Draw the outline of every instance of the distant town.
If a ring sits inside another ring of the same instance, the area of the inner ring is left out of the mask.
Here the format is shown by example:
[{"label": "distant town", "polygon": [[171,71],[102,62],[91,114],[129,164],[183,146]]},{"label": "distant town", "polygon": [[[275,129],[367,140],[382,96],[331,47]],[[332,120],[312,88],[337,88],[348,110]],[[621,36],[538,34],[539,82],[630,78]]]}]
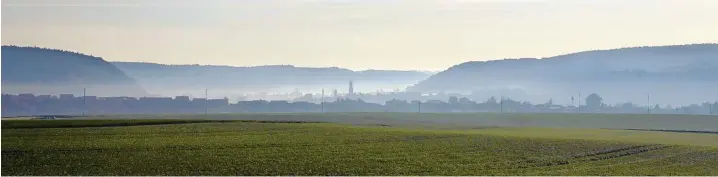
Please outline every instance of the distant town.
[{"label": "distant town", "polygon": [[217,99],[193,98],[186,96],[164,97],[113,97],[79,96],[71,94],[48,95],[20,94],[2,94],[2,117],[44,115],[94,115],[117,114],[186,114],[219,113],[272,112],[427,112],[469,112],[544,113],[610,113],[633,114],[688,114],[711,115],[718,113],[718,102],[707,102],[678,107],[651,105],[638,105],[630,103],[611,105],[603,103],[601,97],[597,94],[591,94],[584,98],[576,99],[580,106],[554,104],[552,100],[539,104],[498,97],[492,97],[486,100],[473,100],[466,97],[454,96],[448,96],[448,101],[435,95],[426,100],[411,100],[396,98],[379,103],[366,101],[366,95],[353,93],[351,89],[349,93],[342,95],[335,93],[329,96],[317,98],[310,94],[291,100],[242,100],[231,103],[228,98]]}]

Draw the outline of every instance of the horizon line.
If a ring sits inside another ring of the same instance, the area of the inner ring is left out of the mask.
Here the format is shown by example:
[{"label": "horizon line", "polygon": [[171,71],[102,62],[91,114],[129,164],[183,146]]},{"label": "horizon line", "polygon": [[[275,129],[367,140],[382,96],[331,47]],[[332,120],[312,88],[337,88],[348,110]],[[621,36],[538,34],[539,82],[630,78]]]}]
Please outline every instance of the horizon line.
[{"label": "horizon line", "polygon": [[648,47],[665,47],[678,46],[701,45],[718,45],[718,41],[714,42],[702,42],[678,44],[656,45],[630,46],[625,46],[621,47],[587,50],[558,54],[550,56],[534,57],[520,57],[480,60],[470,60],[447,67],[444,69],[411,69],[407,70],[403,69],[375,69],[371,68],[357,69],[335,66],[309,66],[293,64],[276,64],[254,65],[244,65],[210,64],[184,63],[179,64],[159,63],[140,61],[127,61],[107,60],[103,57],[81,52],[74,50],[55,48],[51,48],[39,46],[11,44],[2,44],[2,47],[27,47],[57,50],[72,52],[95,57],[98,57],[110,63],[116,62],[119,63],[132,63],[153,64],[169,66],[201,66],[230,67],[245,68],[260,67],[283,66],[302,68],[327,69],[335,68],[336,69],[344,69],[356,72],[377,71],[398,71],[413,72],[430,73],[434,74],[440,72],[457,65],[470,62],[500,61],[503,60],[526,59],[546,59],[554,57],[574,54],[578,53],[596,51],[602,51]]}]

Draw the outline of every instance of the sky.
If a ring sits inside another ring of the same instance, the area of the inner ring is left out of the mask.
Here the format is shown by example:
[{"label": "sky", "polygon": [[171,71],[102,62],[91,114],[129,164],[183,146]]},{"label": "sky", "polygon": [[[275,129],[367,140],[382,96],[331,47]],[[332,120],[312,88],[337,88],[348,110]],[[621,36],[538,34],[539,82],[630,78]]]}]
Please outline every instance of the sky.
[{"label": "sky", "polygon": [[310,67],[341,67],[355,70],[374,69],[423,70],[438,71],[468,61],[481,61],[508,58],[547,57],[587,50],[642,46],[700,43],[714,43],[718,41],[718,1],[712,0],[457,0],[404,0],[339,0],[329,1],[307,0],[82,0],[2,0],[2,45],[38,46],[76,51],[101,57],[109,61],[136,61],[169,64],[185,64],[251,66],[285,64]]}]

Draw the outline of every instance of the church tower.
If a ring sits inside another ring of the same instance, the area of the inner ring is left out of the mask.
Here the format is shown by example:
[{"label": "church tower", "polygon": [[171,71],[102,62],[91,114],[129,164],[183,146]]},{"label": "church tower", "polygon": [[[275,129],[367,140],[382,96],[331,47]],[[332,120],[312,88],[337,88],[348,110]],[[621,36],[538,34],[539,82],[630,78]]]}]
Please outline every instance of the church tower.
[{"label": "church tower", "polygon": [[349,88],[348,95],[354,95],[353,81],[350,81],[349,84]]}]

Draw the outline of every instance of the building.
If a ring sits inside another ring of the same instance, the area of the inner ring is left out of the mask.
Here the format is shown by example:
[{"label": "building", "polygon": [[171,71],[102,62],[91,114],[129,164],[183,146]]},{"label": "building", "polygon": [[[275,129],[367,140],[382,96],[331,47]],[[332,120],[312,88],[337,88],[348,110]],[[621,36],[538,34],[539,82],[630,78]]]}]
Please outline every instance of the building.
[{"label": "building", "polygon": [[60,100],[72,100],[74,99],[74,95],[72,94],[60,94],[59,97]]},{"label": "building", "polygon": [[224,107],[228,105],[229,105],[229,100],[226,98],[222,98],[224,99],[210,99],[206,100],[207,102],[207,107],[211,108],[215,108]]},{"label": "building", "polygon": [[38,95],[37,94],[36,99],[41,101],[44,100],[48,100],[53,98],[53,96],[49,95]]},{"label": "building", "polygon": [[88,102],[92,102],[97,101],[98,97],[96,96],[84,96],[83,98]]},{"label": "building", "polygon": [[35,98],[34,94],[26,93],[22,93],[18,95],[19,98],[25,100],[34,100]]},{"label": "building", "polygon": [[176,101],[189,102],[190,102],[190,97],[188,96],[176,96],[175,99]]}]

